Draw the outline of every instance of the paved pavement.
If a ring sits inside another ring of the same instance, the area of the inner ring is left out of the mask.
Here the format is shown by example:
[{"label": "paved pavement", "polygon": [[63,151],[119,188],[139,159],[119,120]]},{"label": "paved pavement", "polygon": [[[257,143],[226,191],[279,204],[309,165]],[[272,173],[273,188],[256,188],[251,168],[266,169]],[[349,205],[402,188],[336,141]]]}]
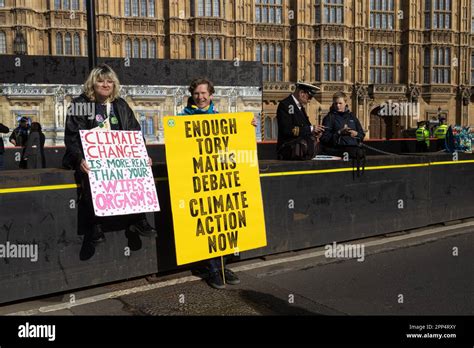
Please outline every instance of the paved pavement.
[{"label": "paved pavement", "polygon": [[[237,269],[248,268],[238,273],[242,281],[238,286],[227,285],[227,290],[213,290],[202,279],[193,276],[188,272],[150,279],[139,279],[51,297],[0,307],[0,314],[14,313],[48,315],[123,315],[127,316],[156,315],[164,316],[175,315],[193,316],[198,315],[234,315],[238,316],[285,315],[474,315],[474,227],[448,230],[440,233],[427,233],[419,237],[404,239],[408,234],[388,243],[389,238],[382,237],[350,242],[350,244],[366,245],[364,262],[354,259],[328,258],[324,256],[305,257],[311,255],[324,254],[324,248],[300,251],[256,260],[252,260],[230,265]],[[83,301],[87,304],[70,306],[72,294],[76,305]],[[288,259],[296,256],[302,256],[298,261]],[[147,291],[142,291],[145,287],[152,287]],[[378,245],[370,246],[373,241]]]}]

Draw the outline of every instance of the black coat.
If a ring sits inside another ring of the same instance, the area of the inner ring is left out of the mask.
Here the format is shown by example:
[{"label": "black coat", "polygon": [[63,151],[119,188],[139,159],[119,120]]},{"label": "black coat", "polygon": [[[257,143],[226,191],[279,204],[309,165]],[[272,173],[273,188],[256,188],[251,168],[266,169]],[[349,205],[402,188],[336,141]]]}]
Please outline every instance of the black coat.
[{"label": "black coat", "polygon": [[[9,128],[0,123],[0,133],[7,133],[9,132]],[[4,147],[3,137],[2,139],[0,136],[0,154],[3,154],[5,152]]]},{"label": "black coat", "polygon": [[[325,130],[320,138],[320,141],[323,147],[338,148],[349,146],[356,146],[365,138],[365,134],[359,121],[351,112],[347,110],[343,113],[336,112],[335,110],[331,110],[324,118],[322,124],[325,128]],[[339,130],[343,129],[345,124],[351,129],[357,131],[357,138],[353,138],[349,135],[344,135],[338,134]]]},{"label": "black coat", "polygon": [[28,136],[30,131],[30,127],[29,125],[26,129],[22,129],[21,126],[17,126],[19,127],[15,128],[9,138],[10,142],[14,139],[16,143],[15,146],[24,147],[26,146],[28,140]]},{"label": "black coat", "polygon": [[[98,122],[95,118],[95,114],[91,117],[80,115],[68,115],[66,118],[64,142],[65,140],[66,151],[63,160],[63,166],[69,169],[78,169],[84,156],[80,136],[80,130],[89,130],[98,127]],[[127,130],[140,131],[141,129],[140,125],[135,116],[133,111],[124,99],[118,97],[113,103],[114,110],[118,118],[122,130]],[[72,103],[86,103],[91,102],[84,94],[73,100]]]},{"label": "black coat", "polygon": [[27,159],[26,164],[26,168],[29,169],[46,168],[45,162],[44,149],[45,139],[45,135],[41,132],[31,132],[28,138],[23,157]]},{"label": "black coat", "polygon": [[302,136],[306,136],[311,135],[311,124],[308,117],[299,109],[291,95],[279,102],[277,110],[278,132],[278,136],[277,149],[279,149],[281,145],[290,140],[292,140]]}]

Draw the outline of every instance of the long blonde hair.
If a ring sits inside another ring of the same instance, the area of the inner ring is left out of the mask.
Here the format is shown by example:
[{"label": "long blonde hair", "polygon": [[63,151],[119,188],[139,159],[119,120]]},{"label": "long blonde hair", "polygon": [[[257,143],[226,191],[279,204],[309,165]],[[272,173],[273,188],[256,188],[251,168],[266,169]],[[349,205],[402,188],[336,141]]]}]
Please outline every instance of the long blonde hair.
[{"label": "long blonde hair", "polygon": [[104,79],[108,79],[112,80],[114,84],[112,93],[108,101],[111,102],[118,98],[120,94],[120,83],[117,75],[113,69],[109,66],[105,64],[101,64],[92,70],[84,84],[83,91],[89,100],[94,101],[96,100],[95,95],[94,86],[98,80]]}]

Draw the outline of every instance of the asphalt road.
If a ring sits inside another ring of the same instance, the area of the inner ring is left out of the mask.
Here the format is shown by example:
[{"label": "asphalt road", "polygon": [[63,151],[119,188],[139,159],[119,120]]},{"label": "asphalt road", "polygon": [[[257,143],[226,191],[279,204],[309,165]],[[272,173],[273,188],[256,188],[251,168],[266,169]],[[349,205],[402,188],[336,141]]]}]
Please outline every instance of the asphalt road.
[{"label": "asphalt road", "polygon": [[[364,260],[333,258],[322,256],[303,258],[309,253],[315,253],[314,249],[270,257],[266,261],[252,260],[230,265],[235,269],[246,267],[250,269],[237,273],[243,282],[234,286],[228,285],[226,290],[213,290],[204,281],[187,273],[152,279],[141,279],[104,286],[74,293],[77,305],[83,299],[87,304],[69,306],[72,293],[0,307],[0,315],[10,313],[50,315],[182,315],[186,316],[193,315],[345,315],[474,315],[474,228],[470,227],[385,243],[383,237],[350,242],[350,244],[370,245],[370,241],[382,241],[379,245],[365,248]],[[139,287],[139,292],[119,295],[118,291]],[[296,255],[304,255],[299,261],[285,261]],[[141,287],[151,285],[152,289],[144,292]],[[104,294],[115,294],[106,300]],[[278,264],[269,264],[272,260],[278,260]]]}]

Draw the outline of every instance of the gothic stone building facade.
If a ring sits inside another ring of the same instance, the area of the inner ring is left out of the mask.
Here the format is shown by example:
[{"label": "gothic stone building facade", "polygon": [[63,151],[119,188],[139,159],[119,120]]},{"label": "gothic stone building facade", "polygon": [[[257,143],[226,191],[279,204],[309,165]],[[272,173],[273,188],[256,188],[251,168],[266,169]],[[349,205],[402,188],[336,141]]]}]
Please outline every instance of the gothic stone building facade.
[{"label": "gothic stone building facade", "polygon": [[[349,97],[349,105],[359,118],[371,138],[399,138],[406,129],[415,127],[418,120],[436,119],[442,115],[447,116],[449,124],[474,124],[471,86],[474,82],[474,1],[468,0],[177,0],[96,0],[97,14],[98,54],[103,57],[131,57],[147,59],[197,59],[243,61],[261,60],[263,67],[262,137],[269,140],[276,137],[276,109],[278,102],[290,93],[296,81],[314,82],[322,89],[308,108],[312,123],[319,123],[329,109],[333,92],[344,91]],[[85,0],[0,0],[0,54],[14,54],[20,36],[25,38],[27,55],[87,55]],[[128,90],[127,99],[135,109],[156,118],[155,110],[162,108],[160,112],[174,111],[173,99],[156,96],[151,92],[146,99]],[[14,85],[0,96],[1,119],[11,126],[10,115],[15,110],[24,110],[45,103],[27,95],[7,95]],[[36,109],[47,123],[61,122],[51,106]],[[151,121],[150,125],[157,131],[160,123]],[[239,101],[234,109],[243,108]],[[167,107],[161,106],[166,98]]]}]

